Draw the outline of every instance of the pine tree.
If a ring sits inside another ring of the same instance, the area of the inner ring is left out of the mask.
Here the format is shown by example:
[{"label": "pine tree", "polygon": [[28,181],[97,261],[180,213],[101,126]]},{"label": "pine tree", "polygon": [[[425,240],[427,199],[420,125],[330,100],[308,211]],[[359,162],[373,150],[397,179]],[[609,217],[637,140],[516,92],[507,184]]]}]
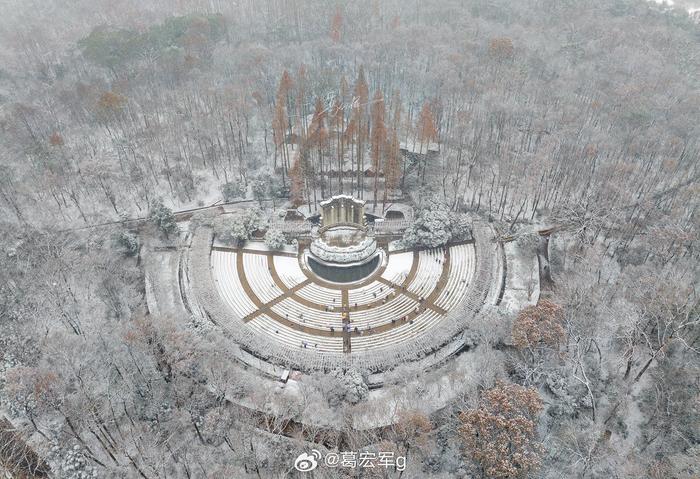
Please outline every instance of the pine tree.
[{"label": "pine tree", "polygon": [[281,146],[282,162],[282,177],[283,185],[286,186],[285,177],[285,173],[289,167],[289,156],[286,139],[287,135],[287,131],[291,126],[287,111],[287,106],[289,99],[289,91],[292,85],[291,79],[286,69],[283,73],[276,96],[275,109],[272,126],[275,145],[275,153],[274,168],[277,168],[277,154]]},{"label": "pine tree", "polygon": [[298,143],[301,143],[305,138],[307,134],[307,116],[305,99],[306,97],[306,87],[307,83],[306,70],[304,65],[301,65],[298,71],[297,76],[296,115],[296,129],[298,137]]},{"label": "pine tree", "polygon": [[[344,115],[341,102],[339,97],[336,97],[330,112],[330,124],[335,131],[336,141],[336,152],[338,164],[337,178],[338,184],[338,190],[339,194],[343,194],[343,153],[343,141]],[[332,190],[332,183],[329,188]]]},{"label": "pine tree", "polygon": [[326,111],[320,98],[316,100],[315,111],[313,116],[308,141],[309,139],[309,146],[313,145],[317,152],[318,172],[320,176],[321,190],[321,196],[325,198],[325,172],[323,160],[324,154],[324,149],[328,136],[328,132],[325,124],[326,122]]},{"label": "pine tree", "polygon": [[290,201],[295,208],[304,203],[304,196],[303,191],[304,187],[304,183],[299,152],[298,150],[292,167],[289,172],[290,182],[290,195],[289,197]]},{"label": "pine tree", "polygon": [[384,99],[380,90],[376,90],[371,107],[371,122],[372,126],[371,135],[371,152],[372,166],[374,177],[374,204],[376,209],[377,200],[378,180],[379,174],[382,167],[382,156],[384,155],[386,142],[385,111]]},{"label": "pine tree", "polygon": [[[423,156],[422,163],[421,183],[425,184],[425,173],[427,165],[427,160],[431,142],[437,141],[437,131],[435,119],[431,108],[429,102],[426,101],[423,106],[418,119],[417,127],[420,144],[420,156]],[[423,155],[423,147],[426,143],[426,151]]]},{"label": "pine tree", "polygon": [[[340,167],[340,188],[342,193],[344,189],[343,183],[344,177],[345,151],[345,147],[349,142],[354,134],[346,129],[346,123],[348,129],[350,128],[347,114],[351,100],[349,97],[349,86],[346,77],[342,75],[340,83],[339,99],[340,105],[340,117],[338,121],[341,127],[339,131],[340,153],[339,161]],[[351,160],[351,182],[350,191],[352,194],[353,188],[352,161],[352,149],[350,146]]]},{"label": "pine tree", "polygon": [[385,211],[388,191],[396,189],[398,185],[399,181],[401,165],[400,164],[400,148],[397,130],[393,128],[390,136],[391,138],[387,150],[386,160],[384,168],[385,182],[383,200],[383,207],[382,212]]},{"label": "pine tree", "polygon": [[426,154],[429,149],[430,142],[437,140],[437,131],[434,116],[429,102],[426,101],[423,106],[419,115],[417,126],[419,140],[420,142],[420,149],[419,153],[423,155],[423,145],[426,144]]},{"label": "pine tree", "polygon": [[167,237],[178,230],[176,219],[171,209],[165,206],[162,200],[159,198],[152,201],[150,205],[149,218],[152,223]]},{"label": "pine tree", "polygon": [[356,120],[355,115],[351,116],[346,129],[344,133],[344,140],[348,145],[350,153],[350,178],[351,180],[350,191],[351,195],[354,191],[355,185],[355,150],[352,146],[353,139],[355,138],[357,128],[356,124]]},{"label": "pine tree", "polygon": [[342,26],[343,20],[342,15],[339,8],[334,15],[331,24],[331,29],[330,34],[331,38],[334,43],[339,43],[341,39]]},{"label": "pine tree", "polygon": [[286,120],[287,124],[287,130],[291,132],[292,126],[292,115],[293,111],[291,101],[291,95],[290,95],[293,85],[291,77],[288,71],[284,69],[278,91],[278,98],[283,98],[285,102],[286,112],[287,110],[287,116]]},{"label": "pine tree", "polygon": [[361,199],[364,195],[363,192],[364,154],[363,150],[367,133],[366,108],[369,92],[364,72],[364,68],[360,66],[353,99],[353,114],[355,122],[356,145],[358,172],[358,181],[357,179],[358,195]]},{"label": "pine tree", "polygon": [[281,149],[282,159],[282,178],[284,184],[285,172],[285,151],[284,147],[286,124],[286,114],[284,101],[283,101],[278,94],[275,106],[275,110],[272,121],[273,138],[275,147],[274,163],[273,168],[277,169],[277,156]]}]

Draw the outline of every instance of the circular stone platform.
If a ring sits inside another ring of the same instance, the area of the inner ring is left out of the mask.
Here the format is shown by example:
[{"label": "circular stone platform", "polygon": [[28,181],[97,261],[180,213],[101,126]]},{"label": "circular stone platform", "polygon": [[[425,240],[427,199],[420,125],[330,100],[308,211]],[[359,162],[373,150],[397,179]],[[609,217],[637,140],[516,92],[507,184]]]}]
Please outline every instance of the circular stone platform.
[{"label": "circular stone platform", "polygon": [[309,249],[316,260],[326,265],[335,264],[340,265],[361,264],[368,261],[377,255],[377,244],[375,238],[368,235],[365,229],[352,225],[336,225],[322,231],[312,242]]}]

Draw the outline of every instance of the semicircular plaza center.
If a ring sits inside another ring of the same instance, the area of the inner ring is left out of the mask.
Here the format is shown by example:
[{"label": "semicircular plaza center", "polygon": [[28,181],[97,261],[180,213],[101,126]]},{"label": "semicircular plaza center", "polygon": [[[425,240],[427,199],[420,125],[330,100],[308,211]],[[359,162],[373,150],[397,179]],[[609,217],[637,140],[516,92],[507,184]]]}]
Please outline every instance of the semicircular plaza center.
[{"label": "semicircular plaza center", "polygon": [[341,194],[321,203],[316,224],[306,221],[307,229],[295,227],[296,245],[273,251],[257,241],[234,247],[219,241],[210,228],[198,228],[192,242],[195,262],[206,262],[208,268],[195,268],[190,278],[198,295],[199,304],[214,323],[223,328],[249,355],[288,367],[304,370],[362,365],[374,371],[400,363],[404,357],[420,358],[447,343],[464,328],[463,318],[475,315],[483,306],[490,286],[495,254],[487,225],[474,225],[471,237],[434,248],[424,247],[406,248],[398,241],[408,221],[381,218],[365,213],[365,202]]}]

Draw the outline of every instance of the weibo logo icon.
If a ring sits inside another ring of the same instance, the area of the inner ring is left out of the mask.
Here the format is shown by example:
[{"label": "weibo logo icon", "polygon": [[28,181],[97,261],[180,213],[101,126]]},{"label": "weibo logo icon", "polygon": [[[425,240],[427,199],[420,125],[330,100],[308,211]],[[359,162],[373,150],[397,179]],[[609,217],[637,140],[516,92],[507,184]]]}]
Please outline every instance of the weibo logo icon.
[{"label": "weibo logo icon", "polygon": [[294,463],[294,468],[299,471],[303,472],[307,472],[312,471],[318,467],[318,461],[321,457],[321,453],[317,450],[313,449],[311,454],[302,453],[298,456]]}]

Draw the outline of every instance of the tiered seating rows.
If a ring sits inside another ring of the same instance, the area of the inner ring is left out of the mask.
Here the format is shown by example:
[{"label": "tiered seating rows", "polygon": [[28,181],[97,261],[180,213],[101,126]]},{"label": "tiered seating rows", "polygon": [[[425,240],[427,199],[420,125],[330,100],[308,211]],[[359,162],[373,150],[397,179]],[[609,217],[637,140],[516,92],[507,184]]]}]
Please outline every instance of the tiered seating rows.
[{"label": "tiered seating rows", "polygon": [[424,331],[433,327],[441,320],[442,316],[438,313],[432,310],[427,310],[414,319],[413,324],[407,323],[382,333],[366,333],[361,336],[352,338],[352,352],[366,351],[376,349],[389,348],[399,343],[416,337]]},{"label": "tiered seating rows", "polygon": [[[488,290],[492,289],[494,258],[493,246],[490,242],[493,232],[487,224],[478,224],[474,231],[478,256],[477,266],[466,296],[462,302],[437,324],[434,318],[442,318],[432,310],[428,310],[409,327],[398,327],[384,333],[376,333],[353,338],[353,356],[342,354],[342,337],[322,338],[310,337],[309,344],[323,343],[309,351],[294,342],[304,333],[299,332],[290,339],[274,339],[270,337],[273,331],[283,331],[269,316],[260,318],[259,324],[267,324],[266,330],[260,326],[250,327],[236,319],[237,314],[232,314],[230,300],[225,300],[220,288],[213,280],[218,277],[224,287],[224,277],[221,271],[226,269],[235,274],[234,254],[229,256],[230,264],[214,266],[220,258],[209,257],[213,254],[210,248],[212,237],[212,229],[204,227],[198,229],[193,239],[190,253],[192,260],[191,272],[194,290],[201,306],[217,324],[231,323],[224,328],[229,337],[252,351],[257,351],[265,359],[308,371],[340,367],[347,368],[351,364],[360,364],[365,368],[376,371],[421,358],[425,354],[433,351],[460,333],[478,311],[487,320],[493,314],[492,309],[484,306],[484,296]],[[237,280],[233,286],[226,285],[241,298],[246,298],[240,288],[240,284]],[[360,351],[355,357],[354,351]]]},{"label": "tiered seating rows", "polygon": [[211,254],[211,263],[213,270],[213,276],[219,289],[221,295],[239,317],[243,318],[257,309],[255,305],[243,290],[237,271],[236,264],[236,252],[230,252],[213,250]]},{"label": "tiered seating rows", "polygon": [[369,326],[374,328],[384,324],[391,323],[392,319],[399,321],[404,316],[414,311],[416,307],[420,308],[420,304],[409,297],[402,294],[400,294],[385,303],[370,309],[361,311],[350,311],[351,326],[361,329],[365,329]]},{"label": "tiered seating rows", "polygon": [[251,288],[255,294],[263,303],[267,303],[271,301],[275,298],[283,294],[283,292],[275,283],[269,270],[267,257],[263,255],[253,254],[243,254],[243,265],[246,278]]},{"label": "tiered seating rows", "polygon": [[303,282],[306,278],[299,265],[297,258],[285,256],[274,256],[274,263],[277,273],[283,282],[287,287],[292,288]]},{"label": "tiered seating rows", "polygon": [[[380,349],[417,336],[440,321],[441,315],[433,310],[423,311],[413,322],[400,325],[384,333],[371,333],[367,331],[368,327],[375,328],[395,320],[400,323],[402,317],[421,307],[420,303],[400,293],[392,297],[393,288],[374,280],[370,285],[349,291],[351,326],[363,331],[363,335],[353,337],[352,342],[353,351]],[[330,338],[307,334],[281,325],[265,314],[260,315],[249,322],[251,327],[271,336],[289,346],[302,347],[305,340],[308,348],[337,352],[342,351],[342,339],[341,292],[310,283],[296,293],[312,302],[337,308],[336,312],[327,312],[309,308],[289,298],[271,307],[274,312],[298,324],[326,330],[333,326],[338,332],[338,337]],[[257,310],[243,290],[236,268],[236,252],[212,251],[211,261],[218,287],[223,298],[241,318]],[[459,245],[451,248],[451,267],[446,284],[436,301],[437,305],[448,310],[454,307],[464,300],[474,273],[475,257],[473,245]],[[266,303],[284,294],[271,278],[265,255],[244,254],[243,262],[247,280],[253,290],[262,302]],[[434,288],[443,271],[445,254],[443,248],[420,251],[418,273],[407,290],[426,298]],[[277,255],[274,259],[276,268],[283,282],[290,287],[294,287],[305,279],[296,259]],[[391,256],[390,262],[382,276],[397,283],[402,282],[411,264],[404,258],[392,267]],[[353,311],[353,303],[365,304],[374,302],[389,296],[387,303],[362,311]]]},{"label": "tiered seating rows", "polygon": [[476,265],[475,248],[473,244],[465,244],[455,246],[450,248],[450,269],[446,284],[435,302],[436,305],[448,310],[452,309],[459,304],[463,300],[467,293],[469,284],[471,283]]},{"label": "tiered seating rows", "polygon": [[341,294],[340,290],[334,290],[323,287],[316,284],[310,284],[297,291],[297,295],[309,301],[325,306],[331,306],[342,307],[342,302]]},{"label": "tiered seating rows", "polygon": [[371,303],[383,298],[389,296],[394,289],[378,281],[374,281],[368,285],[355,289],[349,290],[349,302],[353,307],[356,302],[359,305]]},{"label": "tiered seating rows", "polygon": [[272,310],[284,318],[299,324],[328,331],[332,325],[338,332],[342,327],[342,317],[339,304],[336,311],[330,312],[321,311],[309,308],[289,298],[287,298],[272,307]]},{"label": "tiered seating rows", "polygon": [[343,345],[342,334],[339,332],[337,337],[326,337],[306,334],[306,333],[288,328],[283,326],[268,316],[263,314],[256,317],[246,324],[252,328],[267,336],[276,340],[290,347],[303,348],[303,343],[306,342],[306,349],[331,352],[343,352]]},{"label": "tiered seating rows", "polygon": [[413,262],[413,252],[404,252],[406,253],[390,254],[389,257],[387,267],[381,276],[384,278],[397,284],[402,284],[409,273]]},{"label": "tiered seating rows", "polygon": [[445,254],[444,248],[435,248],[433,249],[420,251],[419,256],[419,263],[417,273],[412,282],[408,286],[408,290],[422,297],[427,297],[435,287],[441,275],[444,266]]}]

